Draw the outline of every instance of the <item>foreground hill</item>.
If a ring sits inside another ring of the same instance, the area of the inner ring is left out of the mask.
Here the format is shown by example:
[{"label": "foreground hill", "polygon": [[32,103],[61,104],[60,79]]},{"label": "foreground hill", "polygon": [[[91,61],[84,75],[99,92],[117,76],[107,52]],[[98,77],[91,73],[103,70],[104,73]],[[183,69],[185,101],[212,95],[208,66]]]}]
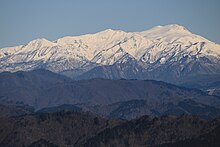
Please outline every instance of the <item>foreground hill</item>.
[{"label": "foreground hill", "polygon": [[58,112],[60,113],[44,114],[35,114],[17,117],[1,117],[0,120],[0,146],[8,147],[33,146],[41,146],[42,144],[46,144],[46,146],[54,145],[65,146],[74,146],[92,136],[93,136],[104,129],[109,127],[113,127],[115,125],[120,123],[120,121],[108,120],[99,117],[92,114],[87,113],[71,112]]},{"label": "foreground hill", "polygon": [[[213,138],[210,137],[203,139],[204,146],[218,146],[220,142],[217,138],[220,134],[218,127],[219,127],[219,120],[216,120],[209,122],[204,121],[194,117],[184,115],[180,117],[173,117],[165,116],[157,118],[152,118],[147,116],[141,117],[141,118],[124,123],[113,128],[107,129],[101,132],[95,136],[87,140],[84,146],[119,146],[123,147],[128,146],[136,147],[153,146],[166,146],[175,144],[180,146],[185,145],[180,143],[180,141],[189,143],[187,145],[194,146],[198,146],[202,144],[194,144],[195,139],[197,141],[201,140],[203,134],[205,134],[204,136],[212,135]],[[212,128],[211,131],[208,129]]]},{"label": "foreground hill", "polygon": [[[74,112],[61,112],[48,114],[42,113],[9,118],[5,117],[0,118],[0,146],[9,147],[16,147],[25,146],[34,147],[38,146],[53,147],[90,146],[124,146],[128,147],[143,146],[165,146],[174,144],[178,144],[181,142],[186,142],[187,144],[192,146],[195,141],[201,140],[206,144],[209,143],[209,146],[219,145],[219,140],[215,139],[219,136],[220,121],[217,119],[210,121],[201,120],[196,117],[185,115],[178,117],[169,116],[155,117],[144,116],[140,118],[131,121],[111,120],[105,119],[94,115],[90,113]],[[203,139],[203,136],[207,136],[207,138]],[[212,135],[212,137],[208,137],[207,135]]]}]

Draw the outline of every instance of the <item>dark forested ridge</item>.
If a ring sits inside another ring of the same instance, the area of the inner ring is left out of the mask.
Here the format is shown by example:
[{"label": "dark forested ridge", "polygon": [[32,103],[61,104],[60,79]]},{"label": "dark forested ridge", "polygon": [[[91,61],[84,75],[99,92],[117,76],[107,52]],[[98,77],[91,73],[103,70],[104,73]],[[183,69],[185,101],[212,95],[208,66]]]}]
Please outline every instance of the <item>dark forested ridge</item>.
[{"label": "dark forested ridge", "polygon": [[[69,147],[76,146],[95,146],[128,146],[132,147],[139,146],[169,146],[183,142],[187,145],[193,145],[201,139],[205,145],[206,144],[210,143],[210,146],[218,144],[218,140],[216,139],[219,135],[220,119],[209,120],[209,121],[200,119],[196,117],[188,115],[182,115],[178,117],[172,116],[165,116],[157,117],[145,116],[129,121],[114,119],[106,119],[88,112],[64,111],[53,113],[38,113],[15,117],[0,117],[0,146],[9,147],[13,146],[14,147],[26,146],[33,147],[40,146],[51,147],[64,146]],[[198,146],[201,144],[195,144]]]}]

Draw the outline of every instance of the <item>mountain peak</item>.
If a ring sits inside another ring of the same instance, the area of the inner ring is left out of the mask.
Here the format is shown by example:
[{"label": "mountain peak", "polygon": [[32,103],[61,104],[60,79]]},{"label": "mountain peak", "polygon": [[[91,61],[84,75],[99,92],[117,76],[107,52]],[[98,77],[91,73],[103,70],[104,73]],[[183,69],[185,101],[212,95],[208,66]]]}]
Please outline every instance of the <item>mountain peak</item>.
[{"label": "mountain peak", "polygon": [[106,32],[114,32],[117,31],[110,28],[107,29],[103,31]]},{"label": "mountain peak", "polygon": [[40,38],[33,40],[28,43],[27,45],[30,46],[28,45],[32,46],[39,45],[48,46],[52,46],[54,43],[44,38]]},{"label": "mountain peak", "polygon": [[33,42],[50,42],[50,41],[44,38],[37,38],[37,39],[30,41]]},{"label": "mountain peak", "polygon": [[172,31],[185,33],[185,32],[189,33],[189,32],[185,27],[178,24],[172,24],[163,26],[160,25],[156,26],[151,29],[144,31],[144,32],[159,31],[162,33],[167,32],[168,32]]},{"label": "mountain peak", "polygon": [[121,33],[125,31],[120,30],[116,30],[109,28],[105,30],[104,30],[98,33],[115,33],[120,32]]},{"label": "mountain peak", "polygon": [[171,24],[169,25],[163,26],[168,28],[170,29],[179,30],[189,31],[185,28],[185,27],[178,24]]}]

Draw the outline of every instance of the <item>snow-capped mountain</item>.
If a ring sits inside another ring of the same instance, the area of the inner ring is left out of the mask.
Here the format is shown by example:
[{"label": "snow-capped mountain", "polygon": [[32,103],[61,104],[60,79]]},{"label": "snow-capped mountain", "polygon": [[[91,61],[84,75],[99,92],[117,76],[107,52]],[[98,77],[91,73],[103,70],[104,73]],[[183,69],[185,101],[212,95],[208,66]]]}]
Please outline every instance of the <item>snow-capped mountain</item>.
[{"label": "snow-capped mountain", "polygon": [[36,39],[24,45],[13,47],[0,49],[0,71],[7,71],[30,70],[40,68],[48,69],[55,72],[64,74],[74,78],[91,78],[95,77],[116,78],[135,78],[144,79],[148,78],[169,81],[185,76],[199,74],[220,74],[220,45],[214,43],[200,36],[193,34],[182,26],[174,24],[173,25],[157,26],[151,29],[141,32],[127,32],[109,29],[95,34],[90,34],[79,36],[67,36],[51,42],[45,39]]}]

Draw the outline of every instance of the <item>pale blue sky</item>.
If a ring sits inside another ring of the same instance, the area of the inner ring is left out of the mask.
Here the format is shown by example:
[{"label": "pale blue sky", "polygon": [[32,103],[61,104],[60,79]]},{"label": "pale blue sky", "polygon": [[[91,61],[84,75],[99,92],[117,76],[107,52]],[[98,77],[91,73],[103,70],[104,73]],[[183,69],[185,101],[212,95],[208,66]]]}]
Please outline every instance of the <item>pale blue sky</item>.
[{"label": "pale blue sky", "polygon": [[0,0],[0,48],[22,44],[37,38],[45,38],[50,40],[54,40],[64,36],[71,35],[71,36],[89,33],[94,33],[108,28],[124,30],[125,31],[142,31],[150,28],[156,25],[179,24],[184,26],[194,33],[198,34],[217,43],[220,43],[220,0],[107,0],[30,0]]}]

